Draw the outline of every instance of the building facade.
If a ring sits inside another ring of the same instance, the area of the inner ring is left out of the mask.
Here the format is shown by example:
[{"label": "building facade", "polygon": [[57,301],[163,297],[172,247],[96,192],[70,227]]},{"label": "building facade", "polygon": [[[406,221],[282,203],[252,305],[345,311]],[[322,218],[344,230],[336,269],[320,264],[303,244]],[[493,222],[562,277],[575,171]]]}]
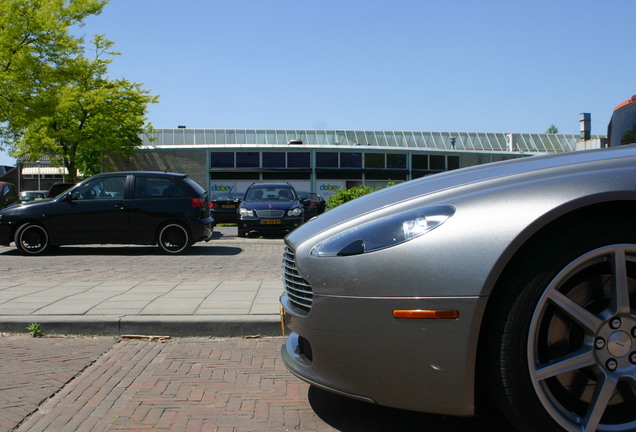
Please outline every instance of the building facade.
[{"label": "building facade", "polygon": [[[110,170],[143,170],[181,172],[186,173],[210,192],[243,192],[252,182],[288,182],[299,190],[315,192],[326,198],[339,189],[363,185],[374,187],[405,181],[440,172],[487,163],[543,154],[552,154],[603,146],[605,137],[593,136],[584,142],[578,134],[489,133],[453,132],[266,129],[193,129],[180,127],[175,129],[158,129],[155,133],[142,137],[143,142],[129,158],[111,157],[105,167]],[[45,158],[33,163],[18,163],[18,180],[14,181],[20,190],[47,189],[52,183],[64,180],[64,169],[52,166],[49,160]]]},{"label": "building facade", "polygon": [[362,185],[373,187],[385,185],[390,182],[401,182],[440,172],[487,163],[535,155],[573,151],[580,147],[580,135],[555,134],[499,133],[317,130],[241,129],[192,129],[181,127],[176,129],[159,129],[153,135],[143,137],[143,143],[129,159],[113,158],[111,162],[115,170],[154,170],[183,172],[207,188],[211,193],[227,191],[242,192],[253,182],[288,182],[298,189],[317,193],[326,198],[339,189]]}]

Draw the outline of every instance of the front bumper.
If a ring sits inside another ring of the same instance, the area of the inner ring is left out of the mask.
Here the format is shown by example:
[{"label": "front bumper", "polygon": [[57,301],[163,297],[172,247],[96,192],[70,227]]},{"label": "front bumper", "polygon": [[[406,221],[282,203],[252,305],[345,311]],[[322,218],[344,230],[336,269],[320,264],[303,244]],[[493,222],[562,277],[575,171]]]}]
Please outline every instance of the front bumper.
[{"label": "front bumper", "polygon": [[12,237],[13,225],[8,223],[0,223],[0,245],[9,246],[13,239]]},{"label": "front bumper", "polygon": [[[486,303],[478,298],[365,298],[314,296],[312,309],[307,315],[290,303],[286,293],[280,298],[285,312],[286,323],[291,332],[280,352],[285,364],[291,372],[313,385],[356,399],[402,409],[463,416],[474,414],[474,391],[473,387],[474,363],[467,360],[474,357],[476,346],[475,313]],[[443,320],[395,319],[392,314],[395,309],[451,309],[460,311],[460,319]]]},{"label": "front bumper", "polygon": [[304,218],[301,216],[296,218],[291,218],[287,217],[275,219],[257,218],[240,218],[238,222],[238,227],[246,232],[253,231],[287,231],[292,230],[300,226],[304,222]]}]

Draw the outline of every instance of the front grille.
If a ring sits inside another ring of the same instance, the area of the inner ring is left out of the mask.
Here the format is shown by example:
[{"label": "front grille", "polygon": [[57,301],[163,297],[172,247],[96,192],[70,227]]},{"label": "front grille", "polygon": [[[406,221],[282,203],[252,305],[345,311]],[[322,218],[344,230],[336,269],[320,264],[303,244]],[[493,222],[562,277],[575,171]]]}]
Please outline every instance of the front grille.
[{"label": "front grille", "polygon": [[271,210],[267,209],[269,210],[256,210],[256,215],[259,217],[263,217],[270,218],[268,217],[275,218],[280,218],[284,216],[285,211],[283,210]]},{"label": "front grille", "polygon": [[283,278],[285,290],[291,303],[300,309],[308,313],[311,309],[313,298],[313,293],[311,285],[301,277],[296,268],[295,255],[293,250],[288,245],[285,249],[283,259]]}]

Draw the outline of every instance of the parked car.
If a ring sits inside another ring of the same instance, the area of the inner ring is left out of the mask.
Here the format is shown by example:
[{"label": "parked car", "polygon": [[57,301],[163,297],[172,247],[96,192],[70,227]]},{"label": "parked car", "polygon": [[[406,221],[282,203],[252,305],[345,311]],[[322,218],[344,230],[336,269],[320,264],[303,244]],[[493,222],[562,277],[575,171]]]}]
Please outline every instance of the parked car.
[{"label": "parked car", "polygon": [[326,207],[326,201],[319,195],[315,193],[308,192],[302,191],[297,191],[297,192],[305,213],[305,220],[308,220],[316,216],[321,214],[325,211]]},{"label": "parked car", "polygon": [[256,183],[249,186],[239,207],[238,236],[243,238],[251,231],[286,231],[293,230],[304,222],[304,211],[295,190],[289,183]]},{"label": "parked car", "polygon": [[238,208],[243,197],[243,193],[220,192],[222,193],[215,193],[210,200],[210,210],[211,216],[215,219],[216,223],[237,223],[238,217]]},{"label": "parked car", "polygon": [[0,182],[0,209],[4,208],[18,201],[18,195],[14,185],[10,183],[4,182]]},{"label": "parked car", "polygon": [[210,216],[207,192],[184,174],[149,172],[120,172],[95,175],[53,199],[20,204],[0,211],[0,244],[8,246],[12,241],[23,255],[38,255],[48,250],[51,246],[77,244],[158,244],[163,252],[171,254],[181,253],[195,242],[211,239],[214,221]]},{"label": "parked car", "polygon": [[46,199],[47,191],[43,190],[32,190],[30,191],[21,191],[18,196],[20,202],[27,202],[37,200]]},{"label": "parked car", "polygon": [[[294,230],[285,238],[283,320],[291,331],[281,352],[288,370],[315,386],[360,400],[396,408],[459,416],[472,416],[491,399],[519,430],[556,431],[636,431],[636,173],[636,144],[619,147],[532,157],[472,167],[414,180],[353,200]],[[634,110],[625,131],[636,125],[636,97],[632,101]],[[615,123],[610,142],[622,143]]]},{"label": "parked car", "polygon": [[48,198],[53,198],[72,187],[75,186],[75,183],[57,182],[53,184],[52,184],[48,190],[46,196]]}]

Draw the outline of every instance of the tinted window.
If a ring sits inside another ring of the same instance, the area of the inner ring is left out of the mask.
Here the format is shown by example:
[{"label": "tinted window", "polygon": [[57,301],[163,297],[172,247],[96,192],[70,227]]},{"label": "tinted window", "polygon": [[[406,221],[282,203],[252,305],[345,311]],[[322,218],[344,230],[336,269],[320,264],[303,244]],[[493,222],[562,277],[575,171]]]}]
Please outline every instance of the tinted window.
[{"label": "tinted window", "polygon": [[84,183],[73,192],[73,197],[80,200],[97,199],[109,199],[122,198],[124,194],[126,176],[117,176],[115,177],[104,177],[93,179]]},{"label": "tinted window", "polygon": [[253,186],[248,189],[245,198],[246,201],[259,201],[278,200],[287,201],[295,199],[295,194],[293,190],[290,186]]},{"label": "tinted window", "polygon": [[366,153],[365,156],[365,168],[385,168],[385,155],[382,153]]},{"label": "tinted window", "polygon": [[316,166],[322,168],[338,168],[338,153],[332,152],[317,152],[316,155]]},{"label": "tinted window", "polygon": [[210,156],[211,158],[211,168],[234,168],[234,152],[211,152]]},{"label": "tinted window", "polygon": [[140,198],[176,197],[182,197],[187,196],[187,193],[178,185],[168,178],[144,177],[137,177],[135,183],[135,197]]},{"label": "tinted window", "polygon": [[445,170],[446,168],[445,160],[445,156],[439,155],[431,155],[430,158],[430,168],[433,170]]},{"label": "tinted window", "polygon": [[259,152],[236,152],[236,167],[247,168],[259,168]]},{"label": "tinted window", "polygon": [[412,168],[414,169],[423,170],[427,170],[428,168],[428,156],[426,155],[412,155]]},{"label": "tinted window", "polygon": [[262,156],[263,158],[263,168],[285,168],[285,152],[263,152]]},{"label": "tinted window", "polygon": [[341,168],[362,168],[362,153],[340,153],[340,164]]},{"label": "tinted window", "polygon": [[391,153],[387,154],[387,168],[392,168],[396,169],[400,168],[405,169],[406,167],[406,154],[394,154]]},{"label": "tinted window", "polygon": [[287,152],[288,164],[288,168],[310,168],[310,152]]},{"label": "tinted window", "polygon": [[448,166],[448,170],[452,170],[457,169],[460,167],[460,160],[459,156],[448,156],[447,159]]},{"label": "tinted window", "polygon": [[187,177],[182,180],[186,183],[186,184],[192,188],[199,196],[207,195],[207,191],[195,181]]}]

